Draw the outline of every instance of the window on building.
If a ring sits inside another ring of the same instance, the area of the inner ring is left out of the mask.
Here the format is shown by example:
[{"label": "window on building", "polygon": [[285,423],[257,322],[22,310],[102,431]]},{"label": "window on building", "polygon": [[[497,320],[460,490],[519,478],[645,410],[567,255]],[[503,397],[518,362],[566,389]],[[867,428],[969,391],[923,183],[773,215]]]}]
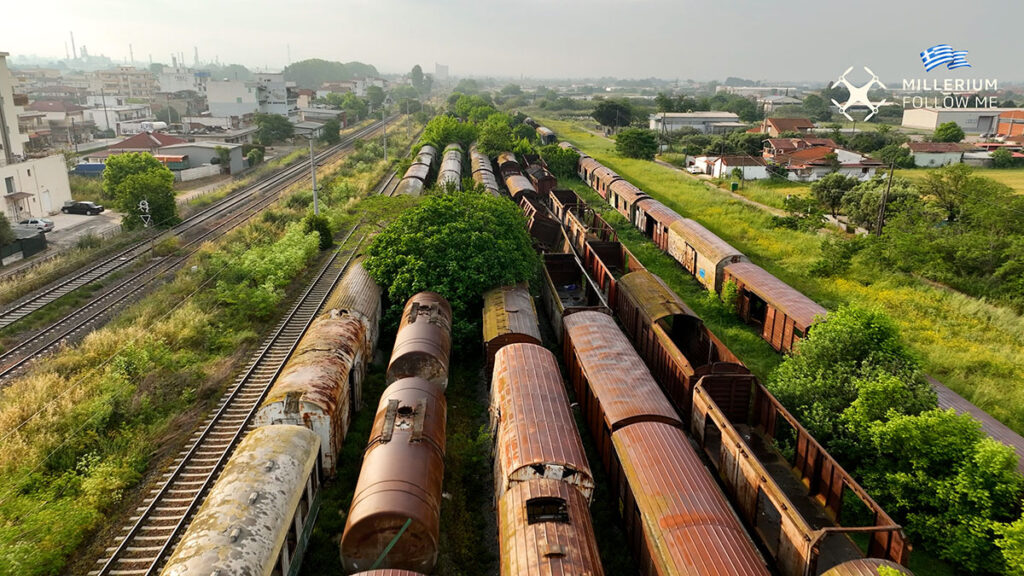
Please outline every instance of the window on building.
[{"label": "window on building", "polygon": [[236,99],[236,103],[242,103],[242,99],[241,97],[237,97]]},{"label": "window on building", "polygon": [[14,183],[14,177],[5,177],[6,193],[8,194],[12,194],[15,192]]},{"label": "window on building", "polygon": [[547,522],[569,523],[569,518],[566,501],[560,498],[546,497],[527,499],[526,507],[528,524]]}]

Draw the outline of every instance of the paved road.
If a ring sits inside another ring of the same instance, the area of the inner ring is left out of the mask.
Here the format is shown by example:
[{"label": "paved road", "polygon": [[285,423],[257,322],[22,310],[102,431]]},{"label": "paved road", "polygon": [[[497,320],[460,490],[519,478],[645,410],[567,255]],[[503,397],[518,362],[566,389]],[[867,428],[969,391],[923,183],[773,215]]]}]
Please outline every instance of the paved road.
[{"label": "paved road", "polygon": [[108,210],[101,214],[92,216],[88,215],[66,214],[59,214],[49,217],[55,224],[54,230],[46,234],[47,240],[51,248],[65,248],[74,246],[81,237],[90,234],[101,236],[106,233],[111,234],[120,229],[121,214]]}]

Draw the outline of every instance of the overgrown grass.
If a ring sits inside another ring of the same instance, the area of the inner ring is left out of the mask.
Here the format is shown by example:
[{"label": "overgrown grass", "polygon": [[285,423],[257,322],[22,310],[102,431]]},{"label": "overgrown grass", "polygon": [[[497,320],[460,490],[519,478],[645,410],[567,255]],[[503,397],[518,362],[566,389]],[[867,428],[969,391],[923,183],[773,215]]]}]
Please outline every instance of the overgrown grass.
[{"label": "overgrown grass", "polygon": [[[926,284],[918,279],[886,270],[857,256],[849,272],[834,278],[817,278],[808,273],[810,265],[819,257],[821,237],[815,234],[769,227],[769,214],[711,190],[664,166],[617,156],[612,142],[579,129],[569,122],[537,118],[553,130],[684,216],[693,218],[749,256],[751,260],[830,310],[845,302],[883,311],[897,322],[909,347],[921,357],[925,370],[1020,433],[1024,432],[1024,357],[1024,319],[1007,309]],[[739,347],[726,340],[740,357],[754,365]]]}]

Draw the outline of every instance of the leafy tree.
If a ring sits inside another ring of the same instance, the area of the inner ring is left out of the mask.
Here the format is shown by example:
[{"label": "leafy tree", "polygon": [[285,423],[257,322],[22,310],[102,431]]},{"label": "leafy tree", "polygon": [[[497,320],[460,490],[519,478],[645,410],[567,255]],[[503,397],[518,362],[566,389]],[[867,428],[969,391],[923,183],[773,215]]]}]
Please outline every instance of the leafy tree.
[{"label": "leafy tree", "polygon": [[1001,550],[1003,558],[1007,568],[1006,573],[1009,576],[1024,576],[1024,516],[1011,523],[1003,526],[999,530],[1000,536],[996,543]]},{"label": "leafy tree", "polygon": [[358,62],[353,62],[346,64],[339,62],[320,59],[309,59],[289,64],[283,71],[285,79],[289,81],[294,81],[297,85],[307,87],[319,87],[326,82],[337,82],[346,81],[359,77],[375,77],[379,75],[375,67]]},{"label": "leafy tree", "polygon": [[1011,152],[1004,149],[999,149],[991,153],[992,165],[995,168],[1008,168],[1013,167],[1016,163]]},{"label": "leafy tree", "polygon": [[531,142],[525,139],[518,139],[512,149],[515,154],[520,155],[533,155],[537,153],[536,149]]},{"label": "leafy tree", "polygon": [[836,217],[844,196],[849,191],[853,189],[859,182],[856,178],[850,177],[837,173],[831,173],[812,183],[811,188],[812,194],[826,209],[830,210],[832,216]]},{"label": "leafy tree", "polygon": [[956,221],[962,211],[964,198],[968,195],[971,184],[973,169],[965,164],[952,164],[928,172],[925,177],[918,185],[922,196],[938,205],[946,212],[947,220],[951,222]]},{"label": "leafy tree", "polygon": [[835,234],[830,234],[823,239],[820,247],[821,257],[813,263],[809,271],[813,276],[828,277],[844,274],[850,267],[853,256],[864,247],[863,238],[859,237],[848,238]]},{"label": "leafy tree", "polygon": [[913,157],[910,152],[909,148],[903,146],[899,144],[894,143],[885,146],[876,152],[876,156],[880,160],[888,165],[893,165],[897,168],[913,168],[915,164]]},{"label": "leafy tree", "polygon": [[552,173],[559,178],[570,178],[576,174],[579,160],[579,154],[571,149],[564,149],[557,145],[552,144],[540,148],[538,152]]},{"label": "leafy tree", "polygon": [[216,159],[220,165],[225,166],[230,165],[230,149],[222,146],[216,146],[214,150],[217,156]]},{"label": "leafy tree", "polygon": [[107,160],[103,174],[103,188],[104,196],[112,200],[116,198],[118,188],[129,176],[166,169],[162,163],[148,153],[127,153],[110,156]]},{"label": "leafy tree", "polygon": [[618,153],[624,156],[648,160],[652,160],[657,152],[658,148],[657,135],[652,131],[647,129],[630,128],[621,131],[616,137],[616,149]]},{"label": "leafy tree", "polygon": [[368,86],[365,91],[367,99],[371,108],[376,111],[380,109],[385,99],[385,94],[383,88],[373,85],[375,86]]},{"label": "leafy tree", "polygon": [[264,151],[260,148],[253,148],[246,154],[246,158],[248,162],[250,167],[255,166],[263,161],[264,155]]},{"label": "leafy tree", "polygon": [[524,139],[531,142],[537,140],[536,130],[532,127],[526,124],[520,123],[513,130],[513,136],[517,139]]},{"label": "leafy tree", "polygon": [[180,122],[180,114],[174,107],[166,106],[154,113],[157,120],[170,124]]},{"label": "leafy tree", "polygon": [[939,125],[935,130],[931,139],[935,142],[959,142],[963,140],[965,136],[964,130],[954,122],[947,122]]},{"label": "leafy tree", "polygon": [[415,64],[410,73],[410,79],[413,87],[416,91],[418,95],[424,93],[424,75],[420,64]]},{"label": "leafy tree", "polygon": [[803,108],[808,117],[813,121],[826,122],[831,120],[831,112],[829,108],[830,104],[819,95],[815,94],[808,94],[804,99],[803,104]]},{"label": "leafy tree", "polygon": [[631,123],[633,116],[633,110],[631,105],[626,100],[604,100],[598,103],[591,115],[599,124],[615,129],[623,126],[627,126]]},{"label": "leafy tree", "polygon": [[522,95],[522,90],[520,86],[516,84],[508,84],[501,89],[500,94],[508,96],[515,96]]},{"label": "leafy tree", "polygon": [[335,144],[341,141],[340,132],[341,128],[340,121],[336,118],[328,119],[324,124],[321,139],[324,142],[328,144]]},{"label": "leafy tree", "polygon": [[[882,193],[888,185],[886,174],[878,174],[870,180],[858,183],[855,187],[844,195],[842,201],[842,212],[848,217],[850,222],[873,232],[876,226],[878,214]],[[885,217],[886,221],[892,216],[907,209],[912,205],[920,204],[920,196],[909,180],[902,177],[894,177],[887,201]]]},{"label": "leafy tree", "polygon": [[316,232],[318,236],[319,247],[321,251],[330,249],[334,244],[332,231],[329,218],[323,214],[317,215],[310,213],[303,220],[303,230],[306,235]]},{"label": "leafy tree", "polygon": [[488,289],[531,279],[538,269],[539,261],[525,226],[524,216],[514,203],[488,195],[455,191],[447,194],[428,196],[417,206],[403,213],[375,238],[369,249],[365,265],[368,272],[386,291],[391,305],[389,316],[396,319],[408,298],[420,291],[429,290],[440,293],[452,305],[454,321],[453,333],[459,346],[476,346],[478,341],[481,295]]},{"label": "leafy tree", "polygon": [[824,216],[817,201],[811,198],[805,198],[795,195],[789,195],[784,199],[783,206],[788,215],[781,217],[772,215],[771,222],[771,227],[785,228],[810,232],[814,232],[821,228],[825,221]]},{"label": "leafy tree", "polygon": [[5,246],[12,243],[17,239],[12,229],[10,222],[5,214],[0,213],[0,246]]},{"label": "leafy tree", "polygon": [[114,198],[116,208],[123,213],[122,226],[129,230],[145,227],[145,213],[141,208],[144,200],[148,205],[149,226],[165,228],[176,224],[181,221],[177,214],[177,205],[174,198],[173,187],[174,176],[168,168],[162,166],[159,168],[129,175],[116,187]]},{"label": "leafy tree", "polygon": [[258,128],[256,137],[260,144],[268,145],[285,140],[293,136],[294,132],[294,126],[290,123],[286,117],[275,114],[268,114],[256,113],[254,120]]},{"label": "leafy tree", "polygon": [[514,144],[513,132],[509,126],[508,117],[503,114],[495,113],[486,119],[480,127],[478,146],[481,152],[491,157],[497,156],[501,152],[511,150]]},{"label": "leafy tree", "polygon": [[443,115],[434,117],[426,125],[420,140],[420,145],[430,144],[436,147],[439,151],[449,144],[455,142],[459,143],[465,150],[479,136],[478,126],[470,123],[460,122],[452,116]]},{"label": "leafy tree", "polygon": [[667,95],[663,92],[659,92],[655,98],[655,104],[658,112],[667,113],[676,112],[676,100]]},{"label": "leafy tree", "polygon": [[476,80],[472,79],[461,79],[456,85],[453,92],[458,92],[467,95],[473,95],[480,92],[480,87]]}]

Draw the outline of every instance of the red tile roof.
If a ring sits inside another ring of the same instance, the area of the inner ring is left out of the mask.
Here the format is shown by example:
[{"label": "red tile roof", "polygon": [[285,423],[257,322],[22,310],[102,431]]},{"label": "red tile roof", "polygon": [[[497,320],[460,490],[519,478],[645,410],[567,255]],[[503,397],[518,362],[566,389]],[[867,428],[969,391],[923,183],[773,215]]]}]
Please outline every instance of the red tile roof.
[{"label": "red tile roof", "polygon": [[39,100],[29,104],[25,109],[29,111],[52,112],[75,112],[85,110],[85,107],[80,106],[62,101],[46,100]]},{"label": "red tile roof", "polygon": [[763,158],[759,158],[747,155],[727,155],[720,158],[723,163],[728,166],[765,166],[766,162]]},{"label": "red tile roof", "polygon": [[999,117],[1001,119],[1024,119],[1024,110],[1012,110],[1001,113]]},{"label": "red tile roof", "polygon": [[773,127],[780,132],[792,131],[801,132],[815,128],[813,122],[805,118],[768,118],[765,122]]},{"label": "red tile roof", "polygon": [[914,153],[947,153],[964,152],[965,146],[959,143],[949,142],[910,142],[905,145]]}]

